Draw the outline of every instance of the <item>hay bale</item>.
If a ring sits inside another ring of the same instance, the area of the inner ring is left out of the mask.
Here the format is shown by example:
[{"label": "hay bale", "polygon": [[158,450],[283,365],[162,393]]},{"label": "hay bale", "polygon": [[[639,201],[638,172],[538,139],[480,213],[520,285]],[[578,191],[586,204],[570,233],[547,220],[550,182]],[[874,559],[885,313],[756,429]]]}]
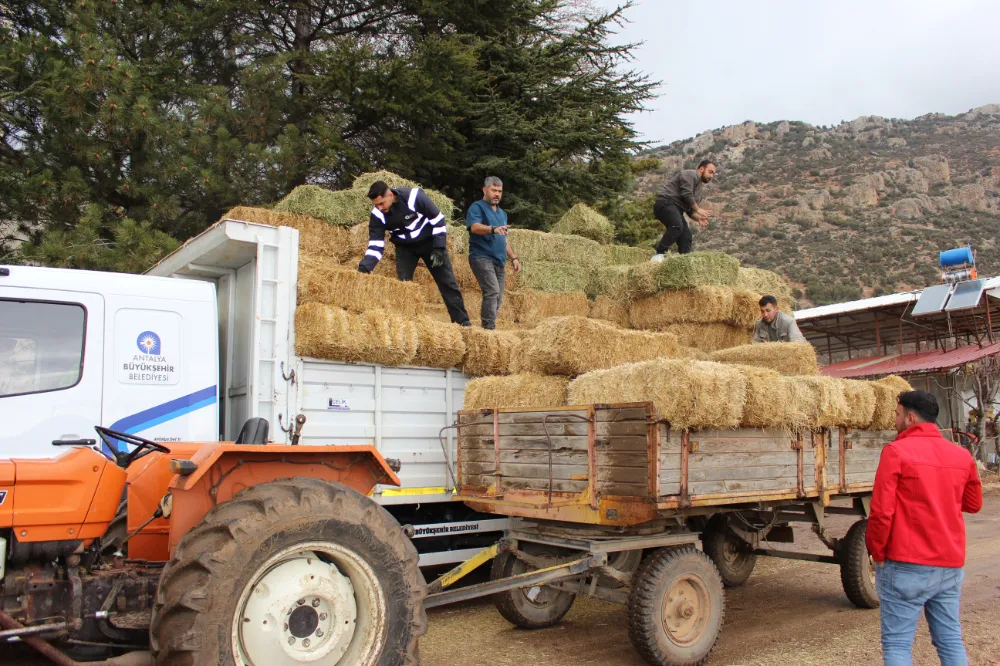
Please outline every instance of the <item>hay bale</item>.
[{"label": "hay bale", "polygon": [[647,263],[654,254],[654,250],[647,248],[612,244],[605,247],[607,258],[606,263],[610,265],[631,265]]},{"label": "hay bale", "polygon": [[519,284],[524,288],[547,292],[560,292],[583,291],[587,289],[592,270],[586,267],[572,264],[540,261],[536,262],[526,262],[522,263],[522,268],[519,277]]},{"label": "hay bale", "polygon": [[686,360],[657,359],[587,373],[571,381],[568,391],[568,403],[572,405],[645,401],[652,401],[659,416],[669,421],[676,428],[737,428],[741,423],[748,378],[736,367],[716,363]]},{"label": "hay bale", "polygon": [[622,328],[630,328],[630,323],[628,307],[609,297],[604,295],[600,295],[590,304],[589,318],[610,322]]},{"label": "hay bale", "polygon": [[848,409],[848,416],[841,425],[856,428],[867,428],[871,426],[876,406],[876,396],[875,391],[871,383],[857,380],[841,379],[844,394]]},{"label": "hay bale", "polygon": [[423,313],[423,287],[413,282],[401,282],[395,279],[372,274],[364,274],[352,269],[331,267],[307,260],[300,262],[298,288],[299,302],[317,302],[358,313],[376,309],[384,309],[403,317],[416,317]]},{"label": "hay bale", "polygon": [[752,365],[733,365],[747,378],[747,385],[741,426],[752,428],[770,428],[793,429],[804,426],[804,422],[795,423],[795,418],[788,407],[792,404],[790,394],[792,387],[790,383],[783,381],[783,377],[773,370]]},{"label": "hay bale", "polygon": [[522,345],[521,337],[517,333],[502,331],[492,331],[474,327],[464,327],[462,331],[466,352],[462,366],[463,371],[473,376],[504,375],[511,374]]},{"label": "hay bale", "polygon": [[868,427],[877,430],[894,430],[896,407],[898,403],[898,397],[900,393],[912,390],[912,386],[905,380],[893,374],[870,384],[875,394],[875,405],[871,422]]},{"label": "hay bale", "polygon": [[815,349],[809,342],[796,342],[790,343],[771,342],[765,343],[743,345],[711,353],[711,361],[769,368],[785,376],[814,376],[820,374]]},{"label": "hay bale", "polygon": [[227,212],[220,220],[234,220],[277,227],[289,227],[297,229],[299,233],[299,249],[300,257],[308,256],[320,258],[327,262],[342,263],[352,254],[349,237],[344,228],[331,225],[321,220],[309,216],[286,212],[282,212],[261,208],[238,206]]},{"label": "hay bale", "polygon": [[561,218],[551,229],[552,234],[574,235],[590,239],[603,244],[611,244],[614,238],[614,227],[608,218],[586,205],[581,203],[575,205],[568,211]]},{"label": "hay bale", "polygon": [[683,358],[702,361],[710,361],[710,356],[708,353],[692,347],[681,345],[678,347],[677,358]]},{"label": "hay bale", "polygon": [[525,328],[532,328],[546,318],[564,316],[577,316],[586,317],[589,312],[589,302],[584,292],[539,292],[527,289],[520,289],[506,295],[501,311],[506,310],[505,318],[511,321],[516,322]]},{"label": "hay bale", "polygon": [[507,237],[516,255],[526,264],[539,261],[565,263],[594,268],[606,264],[606,252],[603,246],[593,240],[573,235],[552,234],[524,229],[509,229]]},{"label": "hay bale", "polygon": [[468,410],[481,409],[527,409],[561,407],[566,405],[566,389],[569,379],[562,377],[550,377],[524,373],[508,376],[493,376],[474,379],[467,383],[465,390],[464,409]]},{"label": "hay bale", "polygon": [[304,303],[296,308],[295,318],[296,334],[296,353],[301,356],[348,362],[399,365],[410,364],[417,352],[419,337],[415,322],[389,312],[373,310],[356,315],[340,308],[320,303]]},{"label": "hay bale", "polygon": [[734,286],[738,277],[739,261],[735,257],[719,252],[693,252],[688,254],[665,254],[662,262],[649,264],[655,268],[656,281],[660,289],[682,289],[705,285]]},{"label": "hay bale", "polygon": [[797,415],[810,427],[833,427],[842,425],[851,419],[850,408],[847,402],[842,380],[830,377],[817,376],[813,377],[793,377],[787,378],[792,386],[790,412]]},{"label": "hay bale", "polygon": [[736,289],[733,293],[732,311],[728,320],[733,325],[742,328],[749,329],[753,329],[756,323],[760,318],[760,308],[759,303],[761,295],[756,292],[740,289]]},{"label": "hay bale", "polygon": [[432,317],[422,317],[416,319],[416,325],[418,336],[418,344],[417,351],[412,364],[417,366],[439,368],[451,368],[461,366],[466,353],[466,346],[464,340],[462,327],[456,324],[443,323]]},{"label": "hay bale", "polygon": [[603,295],[614,299],[620,303],[625,304],[635,300],[657,294],[659,290],[655,280],[654,267],[649,263],[641,265],[621,265],[598,267],[592,271],[586,290],[587,295],[594,299]]},{"label": "hay bale", "polygon": [[659,329],[664,331],[674,333],[682,346],[693,347],[704,352],[712,352],[751,343],[751,332],[725,323],[686,324],[673,324]]},{"label": "hay bale", "polygon": [[612,324],[577,316],[547,318],[534,329],[526,340],[527,355],[543,374],[578,375],[594,370],[609,368],[620,364],[636,362],[665,357],[672,358],[676,356],[678,348],[676,337],[668,333],[653,333],[623,329]]},{"label": "hay bale", "polygon": [[406,188],[421,187],[428,196],[447,218],[451,218],[455,209],[454,201],[437,190],[426,188],[413,181],[388,171],[379,171],[363,173],[355,178],[352,184],[352,190],[360,192],[368,203],[369,213],[372,206],[366,195],[368,190],[373,183],[380,180],[387,183],[390,188]]},{"label": "hay bale", "polygon": [[653,296],[637,300],[629,306],[630,320],[633,327],[642,329],[661,330],[672,324],[687,323],[713,323],[730,321],[733,309],[733,290],[726,287],[714,286],[701,286],[689,289],[665,291]]},{"label": "hay bale", "polygon": [[323,220],[332,225],[347,227],[362,223],[367,223],[372,207],[364,192],[353,190],[332,191],[313,185],[303,185],[296,188],[274,206],[274,210],[302,214]]},{"label": "hay bale", "polygon": [[740,267],[737,274],[736,287],[763,295],[773,295],[780,301],[784,301],[788,303],[794,303],[791,284],[782,276],[772,271],[756,268]]}]

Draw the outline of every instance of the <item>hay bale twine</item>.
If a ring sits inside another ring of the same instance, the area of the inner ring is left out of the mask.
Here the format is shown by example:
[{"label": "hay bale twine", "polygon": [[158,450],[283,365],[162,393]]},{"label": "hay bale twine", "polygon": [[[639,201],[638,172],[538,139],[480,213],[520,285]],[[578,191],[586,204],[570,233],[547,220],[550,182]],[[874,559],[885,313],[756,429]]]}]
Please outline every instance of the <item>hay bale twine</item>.
[{"label": "hay bale twine", "polygon": [[573,380],[568,389],[568,403],[572,405],[652,401],[659,416],[678,428],[736,428],[741,424],[748,379],[738,368],[716,363],[686,360],[657,359],[587,373]]},{"label": "hay bale twine", "polygon": [[547,233],[524,229],[509,229],[507,238],[516,255],[526,264],[530,262],[541,261],[570,264],[592,268],[604,265],[607,257],[604,247],[596,241],[578,236]]},{"label": "hay bale twine", "polygon": [[757,366],[772,369],[783,375],[790,376],[812,376],[819,375],[819,367],[814,346],[807,342],[782,343],[778,342],[750,344],[721,350],[711,353],[711,360],[718,362]]},{"label": "hay bale twine", "polygon": [[361,363],[372,363],[392,366],[409,364],[416,355],[419,341],[416,323],[387,311],[373,310],[358,314],[354,314],[340,308],[319,303],[304,303],[296,308],[295,318],[296,334],[296,351],[297,355],[337,361]]},{"label": "hay bale twine", "polygon": [[464,409],[468,410],[485,409],[529,409],[562,407],[566,405],[566,390],[568,378],[522,373],[508,376],[491,376],[474,379],[467,383],[465,390]]},{"label": "hay bale twine", "polygon": [[421,315],[424,309],[424,288],[413,282],[401,282],[396,279],[377,275],[360,273],[352,269],[331,267],[310,261],[300,261],[299,270],[298,293],[300,302],[315,302],[333,306],[357,313],[378,309],[383,309],[404,317],[415,317]]},{"label": "hay bale twine", "polygon": [[608,218],[586,205],[579,202],[563,215],[561,219],[551,228],[551,232],[557,234],[574,235],[590,239],[603,244],[611,244],[614,238],[614,227]]},{"label": "hay bale twine", "polygon": [[604,295],[600,295],[590,304],[589,318],[610,322],[622,328],[626,328],[630,327],[630,320],[628,308],[624,305],[609,297]]},{"label": "hay bale twine", "polygon": [[672,324],[687,323],[716,323],[730,321],[733,309],[733,290],[726,287],[714,286],[700,286],[689,289],[664,291],[656,295],[634,301],[629,307],[630,323],[635,328],[654,330],[663,330]]},{"label": "hay bale twine", "polygon": [[676,337],[668,333],[653,333],[623,329],[609,323],[578,316],[548,318],[541,322],[526,339],[527,354],[542,373],[575,376],[594,370],[609,368],[617,365],[664,357],[673,358],[677,355],[678,345]]},{"label": "hay bale twine", "polygon": [[456,324],[443,323],[432,317],[422,317],[417,318],[415,323],[418,335],[418,343],[417,352],[413,360],[413,365],[424,367],[441,368],[447,368],[460,367],[466,354],[466,347],[463,334],[463,327]]},{"label": "hay bale twine", "polygon": [[477,376],[502,375],[511,374],[521,348],[521,337],[516,333],[504,331],[494,331],[473,327],[464,327],[462,331],[466,352],[462,365],[463,371],[470,375]]}]

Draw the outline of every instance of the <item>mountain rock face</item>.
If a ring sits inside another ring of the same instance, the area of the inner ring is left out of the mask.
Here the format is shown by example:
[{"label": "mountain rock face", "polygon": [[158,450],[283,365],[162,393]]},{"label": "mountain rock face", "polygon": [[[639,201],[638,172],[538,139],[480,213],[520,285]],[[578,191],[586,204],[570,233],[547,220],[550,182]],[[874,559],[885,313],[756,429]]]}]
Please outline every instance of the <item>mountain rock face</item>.
[{"label": "mountain rock face", "polygon": [[830,127],[816,127],[800,122],[785,121],[763,124],[748,122],[698,134],[695,138],[655,148],[643,156],[661,159],[661,169],[640,175],[639,196],[649,196],[677,169],[694,167],[702,158],[714,157],[720,170],[714,182],[707,187],[705,206],[714,212],[711,226],[696,234],[696,249],[722,250],[738,256],[743,264],[776,270],[786,275],[802,292],[801,304],[821,304],[927,286],[941,281],[937,258],[940,251],[968,244],[976,250],[980,275],[1000,275],[1000,255],[997,244],[1000,233],[1000,104],[989,104],[954,117],[931,113],[909,121],[868,115]]}]

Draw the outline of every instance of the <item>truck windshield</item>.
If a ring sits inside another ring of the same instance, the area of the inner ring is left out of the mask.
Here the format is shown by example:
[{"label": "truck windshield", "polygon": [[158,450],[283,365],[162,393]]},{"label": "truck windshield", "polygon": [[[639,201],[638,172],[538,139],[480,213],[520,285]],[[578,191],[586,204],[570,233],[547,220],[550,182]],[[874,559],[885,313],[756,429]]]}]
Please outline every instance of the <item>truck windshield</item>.
[{"label": "truck windshield", "polygon": [[86,311],[80,304],[0,300],[0,398],[70,388],[78,383],[82,372]]}]

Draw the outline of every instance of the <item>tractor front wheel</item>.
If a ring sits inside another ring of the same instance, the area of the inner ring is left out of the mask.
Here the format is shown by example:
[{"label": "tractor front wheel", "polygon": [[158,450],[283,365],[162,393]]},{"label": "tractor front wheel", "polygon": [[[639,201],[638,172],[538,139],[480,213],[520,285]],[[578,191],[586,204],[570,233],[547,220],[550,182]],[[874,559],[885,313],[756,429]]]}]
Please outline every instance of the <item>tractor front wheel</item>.
[{"label": "tractor front wheel", "polygon": [[204,666],[226,664],[249,666],[292,666],[321,663],[334,665],[399,666],[418,664],[417,640],[426,630],[423,580],[419,571],[417,553],[394,519],[370,499],[341,485],[306,477],[271,482],[250,488],[206,514],[202,522],[182,539],[162,575],[153,614],[151,635],[156,666]]}]

